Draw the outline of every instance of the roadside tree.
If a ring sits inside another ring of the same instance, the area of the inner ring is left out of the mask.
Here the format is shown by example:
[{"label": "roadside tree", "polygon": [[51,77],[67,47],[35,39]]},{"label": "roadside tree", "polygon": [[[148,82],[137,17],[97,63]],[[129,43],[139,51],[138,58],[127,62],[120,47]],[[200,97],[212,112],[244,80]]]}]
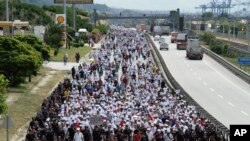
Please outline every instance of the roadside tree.
[{"label": "roadside tree", "polygon": [[8,83],[8,81],[9,80],[5,79],[4,75],[0,74],[0,115],[2,114],[6,114],[8,110],[6,100],[7,98],[6,91]]},{"label": "roadside tree", "polygon": [[35,75],[42,64],[42,58],[39,52],[38,52],[28,44],[20,42],[20,41],[10,37],[0,37],[0,73],[4,74],[5,76],[9,81],[11,86],[16,86],[20,84],[22,82],[24,82],[25,78],[29,76],[29,80],[31,81],[31,75]]},{"label": "roadside tree", "polygon": [[14,37],[16,38],[14,39],[20,40],[18,41],[24,42],[28,44],[39,52],[41,53],[43,60],[48,60],[50,56],[49,55],[49,47],[47,47],[44,45],[43,44],[38,38],[32,35],[27,35],[23,36],[19,35]]}]

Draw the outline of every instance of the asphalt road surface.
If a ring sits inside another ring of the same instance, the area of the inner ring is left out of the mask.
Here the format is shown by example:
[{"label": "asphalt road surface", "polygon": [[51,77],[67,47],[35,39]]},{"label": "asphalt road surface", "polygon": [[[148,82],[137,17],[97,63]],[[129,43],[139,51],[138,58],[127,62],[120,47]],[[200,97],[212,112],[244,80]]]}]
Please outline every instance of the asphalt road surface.
[{"label": "asphalt road surface", "polygon": [[[227,127],[231,124],[250,124],[250,85],[245,82],[236,76],[228,70],[219,64],[214,60],[208,56],[204,54],[203,60],[189,60],[186,56],[186,50],[176,50],[176,44],[170,43],[170,36],[166,36],[168,37],[164,37],[169,45],[169,50],[161,50],[160,52],[165,62],[171,73],[180,85],[185,89],[187,93],[205,109],[218,120]],[[159,42],[155,41],[156,46],[159,50]]]}]

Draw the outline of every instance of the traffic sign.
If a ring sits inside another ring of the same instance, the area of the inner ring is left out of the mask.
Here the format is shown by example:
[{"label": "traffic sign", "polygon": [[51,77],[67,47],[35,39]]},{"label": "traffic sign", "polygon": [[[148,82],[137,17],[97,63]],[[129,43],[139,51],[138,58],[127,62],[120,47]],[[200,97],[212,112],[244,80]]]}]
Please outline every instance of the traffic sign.
[{"label": "traffic sign", "polygon": [[250,65],[250,57],[238,57],[237,62],[239,63],[237,64],[244,65]]}]

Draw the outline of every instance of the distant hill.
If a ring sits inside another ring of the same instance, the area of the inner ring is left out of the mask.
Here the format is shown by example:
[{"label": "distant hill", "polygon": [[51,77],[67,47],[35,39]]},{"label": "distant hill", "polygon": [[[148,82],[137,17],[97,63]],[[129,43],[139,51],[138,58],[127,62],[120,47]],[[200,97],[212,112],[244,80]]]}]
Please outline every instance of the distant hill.
[{"label": "distant hill", "polygon": [[42,7],[40,6],[46,5],[50,5],[54,4],[54,0],[21,0],[21,2],[24,2],[33,4]]},{"label": "distant hill", "polygon": [[[77,6],[77,7],[85,9],[88,11],[93,11],[93,9],[97,9],[97,11],[102,12],[107,12],[112,11],[112,8],[111,8],[104,4],[80,4],[78,5]],[[23,2],[30,3],[34,4],[38,6],[49,5],[54,5],[54,0],[20,0]],[[72,5],[67,5],[70,6]],[[61,3],[60,5],[62,5]]]}]

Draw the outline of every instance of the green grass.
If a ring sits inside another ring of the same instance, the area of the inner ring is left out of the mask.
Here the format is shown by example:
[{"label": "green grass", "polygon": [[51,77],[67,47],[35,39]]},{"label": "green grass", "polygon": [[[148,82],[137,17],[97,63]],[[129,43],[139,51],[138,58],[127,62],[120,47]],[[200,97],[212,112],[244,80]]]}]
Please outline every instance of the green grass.
[{"label": "green grass", "polygon": [[78,51],[80,54],[81,59],[84,55],[86,55],[90,50],[91,52],[91,47],[85,46],[84,47],[80,47],[76,48],[77,47],[72,47],[69,49],[65,49],[61,48],[59,49],[59,53],[55,56],[50,59],[50,61],[56,61],[61,62],[63,61],[63,57],[65,53],[69,53],[68,54],[69,57],[68,62],[76,62],[75,57],[75,55]]},{"label": "green grass", "polygon": [[[21,86],[13,88],[8,88],[8,90],[7,95],[13,97],[18,97],[17,101],[8,103],[8,114],[12,119],[13,123],[13,127],[9,129],[9,139],[12,139],[13,136],[17,134],[18,130],[22,127],[27,123],[31,121],[31,118],[35,116],[38,111],[41,107],[40,107],[43,101],[47,97],[49,93],[56,84],[68,75],[68,71],[56,71],[53,75],[53,77],[48,80],[46,84],[42,86],[37,88],[36,93],[31,93],[31,91],[39,82],[43,78],[48,74],[50,70],[46,68],[44,68],[40,70],[38,75],[31,80],[33,81],[29,83],[29,82],[21,84]],[[0,128],[0,141],[5,141],[6,139],[6,129],[4,129]],[[27,129],[27,127],[23,129],[24,133],[26,133]]]},{"label": "green grass", "polygon": [[[47,68],[42,67],[39,71],[37,75],[38,76],[32,77],[32,82],[25,81],[27,82],[23,83],[18,87],[14,87],[8,88],[8,90],[7,95],[13,98],[18,98],[17,101],[8,103],[9,115],[12,119],[13,123],[13,127],[9,130],[9,139],[12,139],[14,135],[18,135],[18,130],[24,131],[24,135],[27,131],[27,127],[26,124],[30,122],[32,117],[34,117],[40,108],[43,101],[50,93],[50,92],[57,83],[62,80],[67,76],[69,75],[67,71],[56,71],[55,73],[51,74],[49,74],[53,76],[43,85],[38,87],[39,82],[45,77],[48,75],[51,70]],[[76,52],[80,53],[81,57],[85,56],[92,49],[89,47],[81,47],[77,48],[65,49],[60,49],[60,53],[55,57],[52,59],[60,61],[66,51],[69,55],[69,60],[73,62],[76,61],[74,57]],[[0,141],[6,141],[6,129],[0,128]],[[34,88],[37,88],[35,92],[35,94],[33,90],[33,93],[30,91]],[[3,119],[0,119],[0,124],[2,123]],[[25,128],[20,128],[23,127]]]},{"label": "green grass", "polygon": [[[230,57],[219,55],[222,57],[226,60],[234,65],[240,69],[250,74],[250,66],[240,66],[237,62],[237,58],[235,57]],[[202,46],[210,50],[209,46],[208,45],[204,45]]]},{"label": "green grass", "polygon": [[233,64],[240,69],[250,74],[250,66],[240,66],[237,62],[237,58],[226,57],[224,56],[222,57],[228,61]]}]

